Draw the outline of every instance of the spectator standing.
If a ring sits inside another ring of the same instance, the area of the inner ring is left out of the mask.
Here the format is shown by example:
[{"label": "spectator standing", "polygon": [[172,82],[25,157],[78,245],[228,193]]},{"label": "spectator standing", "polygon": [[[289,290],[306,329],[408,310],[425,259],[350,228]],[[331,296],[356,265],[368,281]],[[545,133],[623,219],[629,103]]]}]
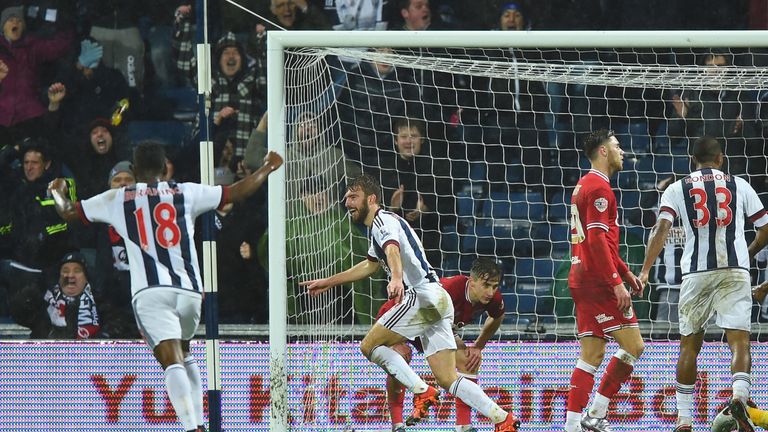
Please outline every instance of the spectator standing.
[{"label": "spectator standing", "polygon": [[141,2],[132,2],[121,0],[101,0],[89,3],[91,8],[90,13],[91,28],[90,36],[99,42],[104,48],[104,63],[107,67],[117,69],[123,76],[129,87],[134,90],[136,95],[143,93],[144,79],[145,45],[139,30],[139,19],[147,14],[147,3]]},{"label": "spectator standing", "polygon": [[[129,88],[126,81],[119,71],[102,63],[103,47],[97,42],[87,39],[80,41],[80,51],[75,63],[69,65],[63,69],[57,78],[57,82],[63,84],[66,89],[66,95],[61,103],[60,116],[60,127],[70,145],[78,145],[81,141],[81,136],[92,129],[86,129],[94,119],[101,118],[110,119],[119,101],[129,97]],[[102,178],[99,184],[104,184]]]},{"label": "spectator standing", "polygon": [[[261,75],[258,70],[248,63],[245,50],[242,44],[238,42],[234,34],[230,32],[220,38],[215,46],[213,60],[213,79],[211,93],[215,129],[214,134],[223,129],[234,132],[235,156],[243,156],[252,130],[256,125],[260,114],[263,110],[266,99],[266,74]],[[191,6],[178,7],[173,42],[173,51],[178,69],[188,74],[191,79],[196,82],[197,59],[194,57],[192,23],[190,19]],[[196,124],[195,130],[200,132],[200,125]]]},{"label": "spectator standing", "polygon": [[29,136],[40,136],[41,131],[44,130],[41,118],[47,110],[40,98],[41,87],[40,78],[41,68],[45,63],[54,61],[67,53],[72,42],[72,31],[60,31],[48,40],[25,34],[24,7],[6,7],[0,14],[0,26],[4,37],[0,39],[0,102],[0,128],[4,130],[0,132],[10,136],[10,142]]},{"label": "spectator standing", "polygon": [[454,223],[456,214],[453,184],[450,174],[450,161],[443,157],[435,156],[430,150],[429,144],[425,138],[425,123],[414,119],[398,118],[392,123],[396,152],[383,155],[380,165],[383,196],[389,210],[406,220],[422,241],[429,262],[437,268],[441,268],[441,254],[440,243],[442,227]]}]

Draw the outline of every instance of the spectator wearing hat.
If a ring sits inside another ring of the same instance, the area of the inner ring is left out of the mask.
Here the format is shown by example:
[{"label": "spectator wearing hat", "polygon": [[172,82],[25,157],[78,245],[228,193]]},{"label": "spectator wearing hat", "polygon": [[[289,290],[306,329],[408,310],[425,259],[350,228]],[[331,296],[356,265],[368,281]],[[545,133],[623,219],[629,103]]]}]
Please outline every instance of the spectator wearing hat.
[{"label": "spectator wearing hat", "polygon": [[[243,45],[237,41],[234,33],[228,32],[215,44],[213,59],[212,106],[214,114],[214,135],[224,130],[234,139],[235,155],[243,156],[252,130],[256,125],[264,109],[266,98],[266,75],[258,75],[255,68],[250,65]],[[177,9],[175,31],[173,37],[173,50],[177,68],[196,82],[197,60],[194,55],[192,25],[189,6],[182,6]],[[197,124],[194,129],[198,133],[201,128]]]},{"label": "spectator wearing hat", "polygon": [[18,324],[28,327],[32,330],[30,338],[73,339],[87,339],[97,337],[102,326],[94,295],[88,279],[86,260],[80,252],[69,252],[61,259],[57,282],[42,294],[36,286],[28,286],[23,289],[12,300],[12,315]]},{"label": "spectator wearing hat", "polygon": [[25,34],[24,8],[20,6],[4,8],[0,14],[0,26],[4,37],[0,39],[0,112],[0,128],[5,130],[1,132],[13,140],[29,136],[39,136],[42,129],[42,117],[47,110],[39,95],[41,89],[40,74],[42,66],[59,58],[69,51],[72,40],[72,33],[68,31],[56,33],[51,39],[42,39],[36,36]]},{"label": "spectator wearing hat", "polygon": [[129,98],[129,88],[125,79],[118,70],[107,66],[102,63],[103,47],[97,42],[90,39],[84,39],[79,43],[80,50],[76,60],[61,71],[55,80],[66,88],[66,95],[61,103],[60,116],[60,129],[64,133],[65,139],[71,143],[76,143],[89,126],[93,119],[100,118],[110,119],[120,100]]},{"label": "spectator wearing hat", "polygon": [[[131,300],[129,265],[124,239],[120,237],[111,225],[103,224],[95,224],[97,244],[96,263],[96,270],[93,278],[95,285],[101,288],[98,293],[100,309],[104,318],[104,326],[102,330],[105,336],[112,338],[139,338],[140,334],[135,322]],[[136,182],[131,163],[126,159],[115,164],[109,172],[107,184],[111,190],[134,185]]]}]

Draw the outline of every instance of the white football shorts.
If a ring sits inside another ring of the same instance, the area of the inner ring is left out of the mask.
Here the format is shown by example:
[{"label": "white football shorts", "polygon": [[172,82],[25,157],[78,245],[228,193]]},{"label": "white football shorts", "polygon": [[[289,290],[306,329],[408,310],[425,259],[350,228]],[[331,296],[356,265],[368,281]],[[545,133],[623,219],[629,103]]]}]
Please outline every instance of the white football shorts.
[{"label": "white football shorts", "polygon": [[683,277],[680,293],[679,304],[679,326],[681,335],[686,336],[706,329],[706,324],[712,315],[716,314],[716,325],[723,329],[751,331],[751,312],[752,304],[750,280],[749,273],[741,269],[720,269],[711,271],[690,274]]},{"label": "white football shorts", "polygon": [[456,343],[452,327],[454,311],[450,295],[437,283],[429,283],[406,290],[401,303],[393,307],[378,319],[379,324],[397,333],[410,340],[420,337],[426,358],[439,351],[448,349],[456,350]]},{"label": "white football shorts", "polygon": [[137,292],[134,296],[132,301],[137,324],[147,344],[153,349],[162,341],[171,339],[188,340],[193,338],[200,321],[202,297],[201,293],[191,290],[168,286],[146,288]]}]

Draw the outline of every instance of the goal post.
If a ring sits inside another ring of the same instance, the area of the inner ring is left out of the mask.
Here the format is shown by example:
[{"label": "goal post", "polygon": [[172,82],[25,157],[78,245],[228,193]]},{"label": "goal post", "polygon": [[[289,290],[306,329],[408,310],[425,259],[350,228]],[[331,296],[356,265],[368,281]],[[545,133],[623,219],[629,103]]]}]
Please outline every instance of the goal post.
[{"label": "goal post", "polygon": [[[332,79],[325,86],[314,82],[320,74],[333,75],[323,56],[350,57],[360,61],[377,61],[401,67],[445,73],[454,77],[460,75],[584,85],[620,86],[624,88],[752,90],[768,89],[768,68],[753,66],[726,67],[713,74],[696,65],[586,62],[564,61],[529,63],[521,62],[508,69],[498,58],[481,61],[463,56],[413,56],[361,51],[366,48],[527,49],[555,50],[628,49],[683,49],[687,50],[757,48],[768,46],[768,31],[425,31],[381,31],[359,32],[337,31],[272,31],[267,34],[268,128],[268,148],[285,156],[291,151],[287,145],[297,124],[297,106],[307,103],[317,106],[318,127],[327,134],[340,139],[337,100],[340,84]],[[289,288],[287,240],[287,223],[293,216],[288,206],[294,198],[292,190],[303,187],[289,178],[287,167],[271,174],[268,188],[269,240],[269,283],[271,379],[270,388],[271,407],[270,430],[290,430],[289,417],[289,353],[293,336],[290,330],[288,299],[295,295]],[[532,241],[533,231],[541,229],[532,218],[527,225],[497,226],[492,223],[476,229],[480,224],[472,223],[472,238],[481,238],[483,233],[493,239],[492,250],[498,250],[500,238],[497,234],[497,227],[511,232],[521,226],[528,231],[528,241]],[[465,172],[468,195],[454,196],[459,214],[464,201],[471,201],[472,211],[485,204],[473,201],[473,177]],[[635,152],[651,165],[634,168],[633,172],[667,172],[634,148],[628,148],[628,153]],[[637,175],[628,181],[620,173],[619,188],[640,196]],[[334,266],[323,261],[323,253],[318,251],[318,265],[323,266],[325,274],[310,271],[303,276],[328,276]],[[299,91],[307,100],[286,99],[287,92],[296,90],[305,81],[308,87]],[[317,341],[317,332],[326,332],[321,327],[314,327],[308,331],[313,334],[297,341]],[[333,340],[343,340],[347,328],[338,323],[338,327]],[[573,332],[573,324],[556,322],[563,333]],[[334,352],[330,349],[315,353],[313,358],[332,357]],[[670,325],[651,326],[650,331],[670,332]],[[299,59],[289,66],[287,53],[297,53]],[[567,258],[552,252],[549,257],[556,263]],[[538,195],[522,191],[522,201]],[[646,211],[636,199],[633,208]],[[630,129],[632,121],[628,116],[623,123]],[[506,207],[514,207],[519,203],[510,199]],[[553,156],[560,150],[550,142]],[[526,176],[515,180],[526,186]],[[456,235],[456,242],[464,242],[467,238]],[[550,108],[538,114],[554,115]],[[547,208],[552,203],[548,198],[541,205]],[[550,279],[558,278],[552,272],[558,270],[550,268]],[[546,169],[542,162],[532,168]],[[512,181],[508,170],[504,181]],[[567,224],[561,220],[551,226]],[[545,234],[543,240],[555,241]],[[533,268],[531,277],[539,277]],[[557,131],[547,130],[554,137]],[[533,206],[538,200],[525,203]],[[349,72],[341,66],[341,73]]]}]

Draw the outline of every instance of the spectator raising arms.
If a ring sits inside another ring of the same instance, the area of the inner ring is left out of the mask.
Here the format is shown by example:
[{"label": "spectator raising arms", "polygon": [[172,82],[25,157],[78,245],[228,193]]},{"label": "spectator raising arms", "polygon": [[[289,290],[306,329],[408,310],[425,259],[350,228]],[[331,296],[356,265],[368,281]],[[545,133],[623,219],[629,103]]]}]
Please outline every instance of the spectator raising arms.
[{"label": "spectator raising arms", "polygon": [[40,71],[44,63],[53,61],[67,53],[73,39],[71,31],[61,31],[48,40],[25,34],[24,9],[20,6],[5,8],[0,15],[0,25],[4,37],[0,39],[0,92],[0,134],[9,135],[12,140],[29,136],[39,136],[44,129],[42,125],[42,116],[48,111],[39,96],[41,90]]}]

